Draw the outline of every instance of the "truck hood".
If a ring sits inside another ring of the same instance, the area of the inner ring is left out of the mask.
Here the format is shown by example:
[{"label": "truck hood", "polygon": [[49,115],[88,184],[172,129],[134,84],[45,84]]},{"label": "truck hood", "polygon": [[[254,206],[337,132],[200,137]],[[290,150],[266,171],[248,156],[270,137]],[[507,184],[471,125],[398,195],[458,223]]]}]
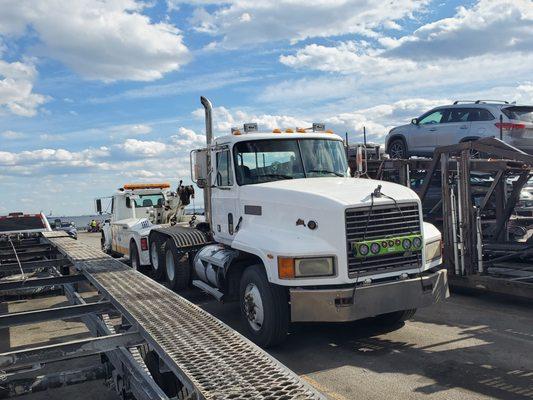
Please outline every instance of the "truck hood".
[{"label": "truck hood", "polygon": [[[334,203],[341,206],[370,205],[371,201],[371,193],[381,184],[381,193],[394,198],[397,202],[414,201],[419,201],[417,194],[407,187],[389,182],[358,178],[326,177],[322,178],[312,178],[283,180],[241,187],[241,199],[245,201],[250,200],[254,201],[292,204],[304,207],[319,207],[330,206]],[[374,198],[374,204],[390,203],[391,199],[384,197]]]}]

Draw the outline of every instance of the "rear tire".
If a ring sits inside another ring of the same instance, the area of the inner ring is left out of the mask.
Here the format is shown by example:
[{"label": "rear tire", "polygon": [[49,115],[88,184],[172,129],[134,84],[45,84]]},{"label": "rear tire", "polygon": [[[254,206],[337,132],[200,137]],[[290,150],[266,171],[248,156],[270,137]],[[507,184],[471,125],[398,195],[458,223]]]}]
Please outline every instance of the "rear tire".
[{"label": "rear tire", "polygon": [[137,246],[134,240],[130,244],[130,249],[129,258],[132,269],[136,270],[140,270],[140,259],[137,247]]},{"label": "rear tire", "polygon": [[391,159],[404,159],[408,158],[407,155],[407,148],[406,144],[404,140],[399,138],[391,141],[389,144],[387,152],[389,155]]},{"label": "rear tire", "polygon": [[160,280],[164,275],[164,270],[165,266],[164,262],[165,252],[165,243],[161,244],[155,240],[150,243],[150,253],[151,271],[151,275],[152,279],[156,280]]},{"label": "rear tire", "polygon": [[289,324],[289,308],[287,292],[285,288],[269,283],[263,265],[254,265],[245,269],[240,282],[239,299],[241,311],[241,315],[246,325],[249,338],[258,345],[265,348],[271,347],[284,341],[288,332]]},{"label": "rear tire", "polygon": [[166,276],[166,284],[170,289],[178,291],[188,288],[191,274],[191,269],[187,253],[183,253],[179,252],[173,240],[169,238],[164,245],[165,251],[164,264],[164,268]]},{"label": "rear tire", "polygon": [[395,312],[378,315],[375,319],[376,323],[382,326],[395,326],[400,324],[412,318],[416,314],[417,309],[411,309],[407,310],[403,310]]}]

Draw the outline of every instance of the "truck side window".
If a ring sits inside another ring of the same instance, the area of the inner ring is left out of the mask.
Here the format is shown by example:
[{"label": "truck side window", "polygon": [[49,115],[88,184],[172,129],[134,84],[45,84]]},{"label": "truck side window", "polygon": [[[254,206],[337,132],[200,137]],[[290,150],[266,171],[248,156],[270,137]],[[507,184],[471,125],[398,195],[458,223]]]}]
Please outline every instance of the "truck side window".
[{"label": "truck side window", "polygon": [[225,151],[221,151],[216,154],[216,163],[217,171],[216,180],[217,186],[232,186],[233,184],[232,164],[230,161],[230,155],[229,149]]}]

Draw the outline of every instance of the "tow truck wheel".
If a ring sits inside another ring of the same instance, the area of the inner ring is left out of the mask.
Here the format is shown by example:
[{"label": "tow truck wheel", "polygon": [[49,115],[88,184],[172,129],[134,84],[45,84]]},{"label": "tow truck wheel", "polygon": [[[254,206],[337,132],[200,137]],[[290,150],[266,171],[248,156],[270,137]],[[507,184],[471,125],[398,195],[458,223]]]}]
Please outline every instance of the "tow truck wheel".
[{"label": "tow truck wheel", "polygon": [[260,346],[265,348],[273,346],[283,341],[287,335],[289,324],[289,313],[287,293],[284,288],[269,283],[263,265],[254,265],[245,269],[240,282],[239,298],[242,318],[245,320],[249,338]]},{"label": "tow truck wheel", "polygon": [[410,310],[405,310],[384,314],[379,315],[374,319],[379,325],[386,326],[394,326],[406,321],[412,318],[415,314],[417,310],[415,309],[408,309]]},{"label": "tow truck wheel", "polygon": [[139,270],[140,266],[140,262],[139,255],[136,243],[133,240],[130,244],[130,249],[129,258],[131,267],[135,270]]},{"label": "tow truck wheel", "polygon": [[164,256],[165,248],[164,244],[160,244],[155,240],[150,243],[150,259],[152,267],[151,270],[151,275],[154,280],[159,280],[163,277],[164,273],[164,262],[163,258]]},{"label": "tow truck wheel", "polygon": [[169,288],[177,291],[185,289],[189,286],[191,268],[188,259],[188,254],[179,252],[176,247],[175,243],[172,239],[168,239],[165,244],[165,248],[164,267],[166,275],[166,283]]}]

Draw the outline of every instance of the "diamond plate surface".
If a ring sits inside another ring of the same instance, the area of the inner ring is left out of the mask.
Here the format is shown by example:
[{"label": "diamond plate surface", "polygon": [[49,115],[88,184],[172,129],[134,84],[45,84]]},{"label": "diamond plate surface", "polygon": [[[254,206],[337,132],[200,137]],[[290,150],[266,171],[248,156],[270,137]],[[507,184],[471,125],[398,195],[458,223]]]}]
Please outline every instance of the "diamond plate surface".
[{"label": "diamond plate surface", "polygon": [[109,297],[116,307],[134,323],[138,324],[139,329],[169,366],[173,370],[195,389],[199,398],[205,399],[290,400],[325,399],[295,374],[250,341],[211,315],[167,288],[96,249],[91,248],[75,240],[63,237],[56,238],[43,235],[74,263],[96,287]]}]

